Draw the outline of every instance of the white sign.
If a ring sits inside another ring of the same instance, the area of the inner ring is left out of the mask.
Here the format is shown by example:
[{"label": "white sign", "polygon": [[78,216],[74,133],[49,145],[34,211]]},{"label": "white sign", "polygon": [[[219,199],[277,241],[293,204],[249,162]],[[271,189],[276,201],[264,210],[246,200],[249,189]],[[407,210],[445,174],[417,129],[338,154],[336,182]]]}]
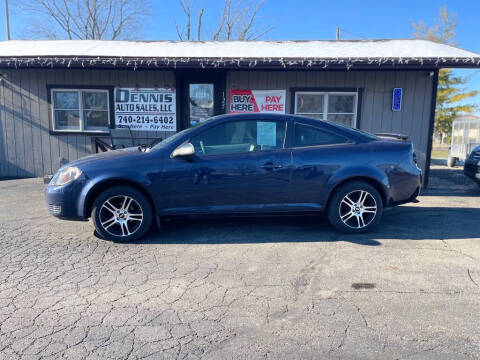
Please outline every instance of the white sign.
[{"label": "white sign", "polygon": [[257,145],[276,146],[276,135],[277,137],[276,128],[276,122],[264,122],[258,121],[257,124]]},{"label": "white sign", "polygon": [[138,89],[130,88],[121,88],[115,90],[115,120],[116,128],[147,131],[176,131],[176,98],[174,89],[164,89],[142,88]]},{"label": "white sign", "polygon": [[277,113],[285,114],[285,106],[286,90],[240,90],[232,89],[230,92],[230,98],[229,113],[249,113],[253,112],[268,113]]}]

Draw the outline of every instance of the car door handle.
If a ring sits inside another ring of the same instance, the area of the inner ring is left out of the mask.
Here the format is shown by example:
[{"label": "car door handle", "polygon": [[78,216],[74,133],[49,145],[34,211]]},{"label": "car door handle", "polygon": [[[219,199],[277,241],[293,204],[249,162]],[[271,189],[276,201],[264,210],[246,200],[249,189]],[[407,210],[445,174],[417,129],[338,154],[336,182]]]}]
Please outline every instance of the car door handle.
[{"label": "car door handle", "polygon": [[270,170],[279,169],[283,167],[281,164],[275,164],[272,162],[267,162],[261,167],[264,168],[266,170]]}]

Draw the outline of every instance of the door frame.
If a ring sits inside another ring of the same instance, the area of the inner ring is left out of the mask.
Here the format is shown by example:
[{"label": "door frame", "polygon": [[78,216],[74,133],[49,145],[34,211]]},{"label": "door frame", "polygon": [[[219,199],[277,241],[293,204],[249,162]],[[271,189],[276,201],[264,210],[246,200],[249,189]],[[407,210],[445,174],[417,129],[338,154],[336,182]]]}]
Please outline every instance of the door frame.
[{"label": "door frame", "polygon": [[175,71],[177,90],[177,127],[178,131],[188,128],[189,124],[189,105],[188,101],[189,89],[189,84],[214,83],[214,115],[226,114],[226,78],[227,72],[222,69],[200,69],[179,69]]}]

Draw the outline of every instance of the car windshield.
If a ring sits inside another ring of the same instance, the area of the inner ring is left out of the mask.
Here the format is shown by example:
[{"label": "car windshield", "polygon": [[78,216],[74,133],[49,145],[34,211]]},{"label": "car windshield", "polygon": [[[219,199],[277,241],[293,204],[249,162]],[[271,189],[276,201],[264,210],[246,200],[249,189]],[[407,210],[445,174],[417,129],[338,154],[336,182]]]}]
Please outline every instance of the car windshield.
[{"label": "car windshield", "polygon": [[190,129],[185,129],[179,132],[174,134],[175,135],[170,136],[158,143],[152,147],[152,150],[163,148],[173,142],[180,137],[186,134],[192,130],[194,129],[192,128],[188,128]]},{"label": "car windshield", "polygon": [[155,145],[152,148],[152,150],[164,148],[179,138],[185,135],[198,128],[209,121],[215,118],[216,117],[211,117],[203,122],[199,125],[198,126],[185,129],[173,135],[168,137]]}]

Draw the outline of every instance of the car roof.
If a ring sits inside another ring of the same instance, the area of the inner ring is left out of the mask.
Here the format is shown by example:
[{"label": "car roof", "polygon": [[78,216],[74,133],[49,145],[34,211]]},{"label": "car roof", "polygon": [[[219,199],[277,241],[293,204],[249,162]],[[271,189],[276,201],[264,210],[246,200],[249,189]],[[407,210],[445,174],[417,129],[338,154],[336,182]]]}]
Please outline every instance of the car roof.
[{"label": "car roof", "polygon": [[221,119],[229,120],[234,119],[252,119],[252,117],[258,119],[258,118],[262,119],[281,120],[285,120],[285,117],[289,115],[287,114],[279,114],[259,113],[243,113],[239,114],[226,114],[218,115],[212,118],[212,120]]},{"label": "car roof", "polygon": [[306,124],[321,128],[328,131],[331,131],[344,136],[353,140],[364,142],[374,140],[375,136],[371,134],[365,133],[359,130],[351,128],[332,122],[309,117],[302,116],[291,114],[280,114],[258,113],[243,113],[241,114],[226,114],[218,115],[210,119],[207,123],[212,124],[226,121],[246,119],[244,120],[258,119],[284,121],[289,120]]}]

